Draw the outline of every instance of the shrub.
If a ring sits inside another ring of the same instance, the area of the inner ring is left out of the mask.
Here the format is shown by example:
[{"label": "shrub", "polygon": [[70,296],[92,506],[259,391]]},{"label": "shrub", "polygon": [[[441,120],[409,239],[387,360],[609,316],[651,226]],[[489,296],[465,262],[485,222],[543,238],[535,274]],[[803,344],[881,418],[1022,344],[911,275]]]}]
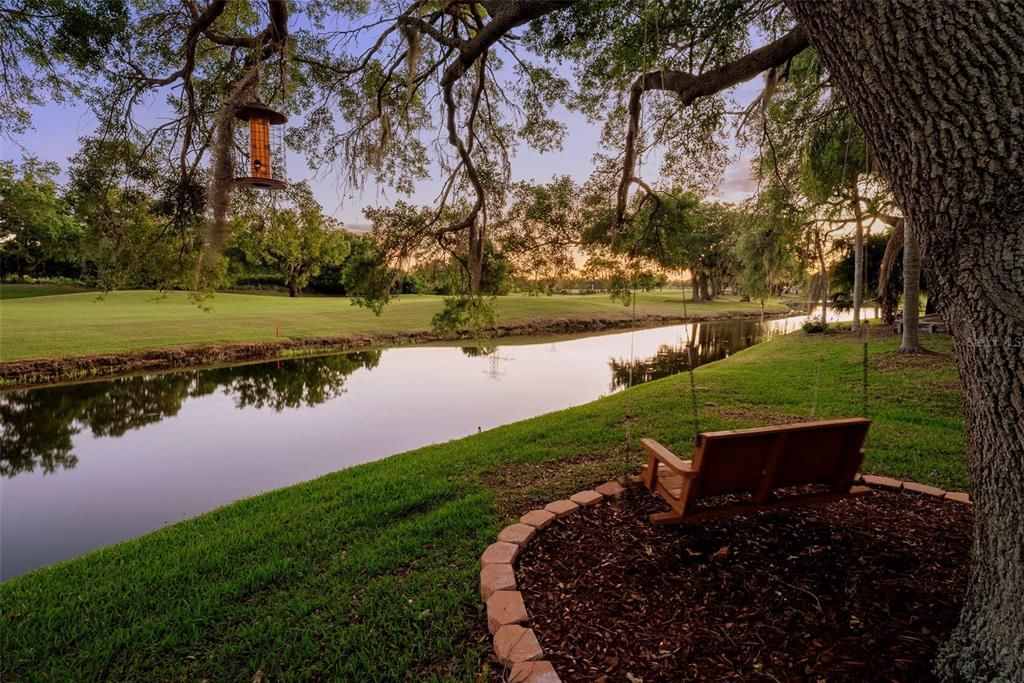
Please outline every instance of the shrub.
[{"label": "shrub", "polygon": [[802,328],[804,332],[809,334],[820,333],[824,333],[829,331],[829,327],[828,323],[818,317],[810,317],[803,323]]}]

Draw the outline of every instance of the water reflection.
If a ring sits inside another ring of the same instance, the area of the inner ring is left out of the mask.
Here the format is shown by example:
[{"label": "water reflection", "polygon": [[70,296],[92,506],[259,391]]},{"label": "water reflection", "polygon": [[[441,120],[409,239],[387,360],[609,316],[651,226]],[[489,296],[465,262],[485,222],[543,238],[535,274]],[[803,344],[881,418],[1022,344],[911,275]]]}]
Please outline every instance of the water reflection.
[{"label": "water reflection", "polygon": [[613,358],[608,361],[611,372],[611,389],[616,390],[640,384],[689,370],[691,366],[696,367],[725,358],[732,353],[757,343],[772,334],[772,325],[743,324],[700,323],[686,327],[677,344],[662,344],[654,355],[637,358]]},{"label": "water reflection", "polygon": [[318,405],[338,397],[344,392],[345,379],[359,368],[375,368],[380,361],[381,351],[367,351],[340,355],[294,359],[249,365],[126,377],[99,382],[8,392],[0,396],[0,475],[7,478],[38,470],[48,474],[63,468],[73,468],[79,461],[73,450],[73,437],[88,430],[92,437],[120,437],[129,432],[177,415],[186,400],[211,394],[221,389],[237,408],[268,408],[274,411]]},{"label": "water reflection", "polygon": [[466,356],[472,358],[487,356],[494,353],[498,347],[490,344],[482,343],[478,345],[460,347],[461,352]]},{"label": "water reflection", "polygon": [[686,343],[694,342],[695,365],[715,360],[776,333],[795,329],[802,317],[765,323],[733,321],[637,330],[550,341],[506,340],[494,348],[411,347],[131,377],[0,394],[0,579],[148,532],[242,498],[404,451],[589,402],[618,389],[686,369]]}]

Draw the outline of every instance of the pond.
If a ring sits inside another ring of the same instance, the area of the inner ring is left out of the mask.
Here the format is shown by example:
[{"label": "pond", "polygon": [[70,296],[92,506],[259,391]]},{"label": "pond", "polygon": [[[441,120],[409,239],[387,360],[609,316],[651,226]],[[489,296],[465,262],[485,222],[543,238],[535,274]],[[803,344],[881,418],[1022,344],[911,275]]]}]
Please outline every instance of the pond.
[{"label": "pond", "polygon": [[798,329],[803,316],[765,321],[729,321],[683,325],[554,340],[504,340],[494,348],[438,346],[393,348],[214,368],[139,375],[99,381],[0,393],[0,578],[9,577],[159,528],[242,498],[400,452],[591,401],[620,389],[688,369],[687,339],[694,340],[694,365],[715,361],[774,335]]}]

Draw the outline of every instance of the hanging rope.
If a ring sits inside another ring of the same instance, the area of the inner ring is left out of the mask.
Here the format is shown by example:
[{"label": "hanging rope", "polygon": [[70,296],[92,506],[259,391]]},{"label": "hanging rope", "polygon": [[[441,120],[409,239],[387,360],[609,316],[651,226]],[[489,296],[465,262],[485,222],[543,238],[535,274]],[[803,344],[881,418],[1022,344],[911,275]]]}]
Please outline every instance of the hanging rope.
[{"label": "hanging rope", "polygon": [[[695,377],[695,366],[693,342],[693,337],[690,333],[690,325],[686,302],[685,289],[682,294],[683,305],[685,342],[687,351],[687,362],[689,379],[691,406],[691,413],[694,432],[694,443],[698,442],[700,430]],[[654,19],[657,45],[661,45],[659,15],[655,14]],[[664,69],[660,69],[661,90],[665,90]],[[691,270],[691,278],[695,275]]]},{"label": "hanging rope", "polygon": [[629,455],[629,448],[632,441],[632,424],[634,417],[634,399],[632,389],[634,384],[635,348],[634,342],[636,326],[636,306],[635,283],[635,273],[631,279],[630,292],[632,312],[631,317],[630,342],[630,353],[628,369],[627,398],[627,410],[625,430],[626,446],[623,450],[623,463],[624,475],[628,475],[632,468]]},{"label": "hanging rope", "polygon": [[[816,419],[819,406],[820,386],[826,341],[826,335],[828,330],[827,313],[827,306],[823,306],[821,324],[822,324],[821,339],[818,344],[818,356],[816,365],[812,404],[810,419]],[[820,274],[823,302],[828,300],[830,285],[827,268],[824,267]],[[841,178],[845,179],[848,169],[850,138],[848,131],[844,146],[844,152]],[[808,320],[811,320],[811,311],[808,311]],[[824,264],[824,253],[821,257]]]},{"label": "hanging rope", "polygon": [[[627,409],[625,429],[625,444],[623,450],[623,475],[627,477],[632,468],[630,457],[630,449],[632,442],[632,424],[634,417],[634,398],[632,390],[634,383],[635,352],[636,310],[636,269],[631,256],[630,267],[631,271],[630,289],[631,318],[630,335],[630,352],[628,370],[627,393]],[[647,71],[647,8],[645,7],[643,17],[644,70]],[[641,152],[637,158],[638,175],[642,174],[643,156]],[[643,130],[644,112],[641,108],[640,130]]]},{"label": "hanging rope", "polygon": [[682,295],[684,318],[684,342],[686,346],[687,354],[687,363],[689,378],[692,418],[694,433],[694,442],[696,442],[700,433],[694,368],[693,341],[693,337],[690,333],[690,325],[686,302],[686,294],[684,288]]},{"label": "hanging rope", "polygon": [[688,354],[689,378],[692,408],[692,414],[694,433],[694,443],[696,444],[699,439],[700,430],[695,380],[693,346],[692,342],[687,344]]},{"label": "hanging rope", "polygon": [[813,421],[817,416],[819,400],[819,391],[821,378],[821,374],[824,358],[824,336],[819,344],[819,352],[817,362],[816,372],[814,384],[812,407],[810,417]]},{"label": "hanging rope", "polygon": [[[869,326],[866,320],[861,322],[862,350],[862,417],[868,417],[868,396],[869,384],[868,380],[869,360]],[[862,267],[863,271],[861,279],[863,288],[870,272],[869,263],[869,244],[870,228],[862,243]],[[869,153],[865,144],[865,174],[870,173],[870,162]],[[877,286],[876,295],[872,300],[877,303]]]}]

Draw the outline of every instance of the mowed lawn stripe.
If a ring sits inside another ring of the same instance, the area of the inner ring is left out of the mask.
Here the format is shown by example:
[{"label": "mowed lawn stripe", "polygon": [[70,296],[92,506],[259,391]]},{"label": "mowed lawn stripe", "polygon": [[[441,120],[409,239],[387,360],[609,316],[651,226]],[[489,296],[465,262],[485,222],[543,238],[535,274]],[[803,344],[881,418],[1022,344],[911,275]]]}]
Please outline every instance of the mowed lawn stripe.
[{"label": "mowed lawn stripe", "polygon": [[[185,292],[114,291],[101,298],[95,293],[80,293],[0,301],[0,361],[132,352],[185,345],[274,340],[278,332],[283,339],[339,337],[351,334],[378,334],[430,329],[433,316],[443,309],[443,296],[403,295],[377,316],[372,311],[352,305],[349,298],[316,296],[292,298],[280,296],[220,293],[198,307]],[[604,294],[544,296],[508,295],[494,300],[502,324],[567,317],[577,318],[596,317],[628,319],[633,312]],[[638,295],[637,314],[683,317],[682,292],[645,292]],[[756,314],[760,309],[757,303],[740,302],[738,297],[724,297],[712,302],[686,305],[689,315]],[[771,301],[768,312],[787,310],[779,301]]]}]

